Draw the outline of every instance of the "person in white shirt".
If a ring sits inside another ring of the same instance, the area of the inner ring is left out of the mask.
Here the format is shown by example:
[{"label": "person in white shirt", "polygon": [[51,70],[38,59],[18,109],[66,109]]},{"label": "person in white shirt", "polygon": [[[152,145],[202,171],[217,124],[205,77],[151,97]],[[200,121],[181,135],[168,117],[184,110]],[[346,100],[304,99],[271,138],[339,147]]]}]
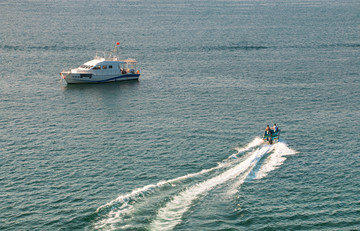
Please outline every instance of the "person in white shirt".
[{"label": "person in white shirt", "polygon": [[278,132],[278,128],[275,123],[273,127],[273,132]]}]

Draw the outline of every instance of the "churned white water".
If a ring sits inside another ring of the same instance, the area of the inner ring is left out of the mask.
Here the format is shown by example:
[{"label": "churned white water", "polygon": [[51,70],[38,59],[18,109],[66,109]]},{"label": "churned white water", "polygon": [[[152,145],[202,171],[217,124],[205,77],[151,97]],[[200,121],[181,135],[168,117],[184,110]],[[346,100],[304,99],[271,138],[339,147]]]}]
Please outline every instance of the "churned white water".
[{"label": "churned white water", "polygon": [[264,157],[267,156],[266,160],[262,162],[260,170],[256,171],[256,175],[255,180],[266,176],[266,174],[280,166],[285,160],[285,155],[291,155],[297,153],[291,149],[282,141],[276,144],[272,145],[263,144],[262,139],[257,137],[243,148],[237,148],[238,152],[230,156],[243,156],[235,159],[229,157],[215,167],[203,170],[165,181],[161,181],[157,184],[149,185],[133,190],[130,194],[121,195],[114,200],[98,208],[97,211],[102,216],[92,227],[96,229],[101,228],[113,230],[129,227],[130,220],[135,219],[136,214],[143,210],[145,206],[150,206],[157,211],[146,215],[147,219],[152,221],[148,228],[151,230],[170,230],[183,221],[184,214],[199,200],[213,189],[218,186],[235,179],[235,183],[232,185],[233,193],[237,192],[241,185],[244,181]]}]

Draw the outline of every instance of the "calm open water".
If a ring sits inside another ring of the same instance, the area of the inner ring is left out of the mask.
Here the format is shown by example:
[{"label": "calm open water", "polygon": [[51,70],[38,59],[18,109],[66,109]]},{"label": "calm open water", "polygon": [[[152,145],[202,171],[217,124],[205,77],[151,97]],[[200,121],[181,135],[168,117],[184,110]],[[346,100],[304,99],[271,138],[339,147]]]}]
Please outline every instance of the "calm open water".
[{"label": "calm open water", "polygon": [[[0,230],[360,230],[360,121],[360,4],[358,0],[334,1],[294,1],[290,0],[224,1],[217,0],[201,1],[166,0],[144,1],[84,1],[1,0],[0,8]],[[92,58],[97,50],[110,50],[116,42],[121,42],[121,57],[137,59],[141,74],[140,81],[89,85],[68,85],[60,80],[59,72],[64,68],[76,67]],[[272,146],[260,144],[260,138],[266,125],[276,123],[282,130],[282,141]]]}]

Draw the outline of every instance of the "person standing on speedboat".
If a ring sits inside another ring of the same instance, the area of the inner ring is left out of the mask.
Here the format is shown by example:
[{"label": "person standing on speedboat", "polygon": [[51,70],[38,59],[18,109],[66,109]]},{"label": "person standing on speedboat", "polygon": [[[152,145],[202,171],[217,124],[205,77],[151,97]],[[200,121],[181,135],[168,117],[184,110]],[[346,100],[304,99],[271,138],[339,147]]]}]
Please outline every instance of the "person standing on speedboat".
[{"label": "person standing on speedboat", "polygon": [[278,128],[275,123],[273,127],[273,132],[278,132]]},{"label": "person standing on speedboat", "polygon": [[264,140],[265,138],[269,143],[270,141],[270,145],[272,142],[272,137],[271,139],[272,135],[272,132],[268,124],[265,130]]},{"label": "person standing on speedboat", "polygon": [[272,132],[269,126],[268,124],[265,130],[265,135],[270,135],[271,137]]}]

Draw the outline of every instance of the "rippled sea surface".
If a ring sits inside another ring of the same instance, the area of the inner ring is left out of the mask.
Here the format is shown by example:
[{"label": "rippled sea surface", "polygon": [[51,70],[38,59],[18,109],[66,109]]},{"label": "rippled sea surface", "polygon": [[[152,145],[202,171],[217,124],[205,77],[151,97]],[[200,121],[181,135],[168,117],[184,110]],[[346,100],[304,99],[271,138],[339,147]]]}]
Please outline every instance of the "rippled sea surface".
[{"label": "rippled sea surface", "polygon": [[[276,0],[239,1],[231,0],[188,1],[182,0],[87,1],[2,0],[0,7],[0,230],[360,230],[360,121],[360,2],[356,0],[339,1],[331,0],[304,1]],[[64,68],[74,68],[93,58],[96,51],[111,50],[116,42],[121,42],[121,57],[137,59],[141,75],[139,81],[88,85],[68,85],[60,79],[59,72]],[[282,132],[280,142],[271,146],[260,143],[265,126],[277,123]]]}]

